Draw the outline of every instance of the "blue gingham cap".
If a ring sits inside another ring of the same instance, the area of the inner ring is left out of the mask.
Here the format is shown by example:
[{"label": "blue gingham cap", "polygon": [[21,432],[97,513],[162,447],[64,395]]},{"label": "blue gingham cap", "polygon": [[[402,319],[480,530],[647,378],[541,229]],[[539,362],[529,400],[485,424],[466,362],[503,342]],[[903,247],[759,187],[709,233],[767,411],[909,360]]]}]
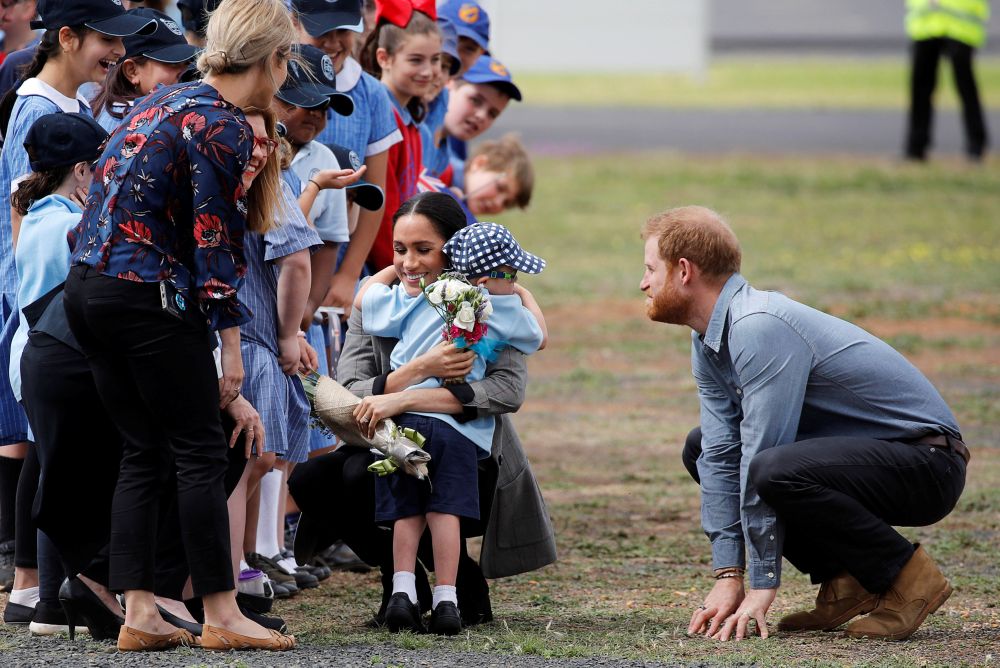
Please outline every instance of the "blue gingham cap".
[{"label": "blue gingham cap", "polygon": [[480,222],[462,229],[454,234],[445,244],[443,250],[450,257],[452,269],[470,276],[478,276],[505,265],[510,266],[519,271],[530,274],[538,274],[545,268],[546,262],[542,258],[523,250],[509,230],[501,224],[487,222]]}]

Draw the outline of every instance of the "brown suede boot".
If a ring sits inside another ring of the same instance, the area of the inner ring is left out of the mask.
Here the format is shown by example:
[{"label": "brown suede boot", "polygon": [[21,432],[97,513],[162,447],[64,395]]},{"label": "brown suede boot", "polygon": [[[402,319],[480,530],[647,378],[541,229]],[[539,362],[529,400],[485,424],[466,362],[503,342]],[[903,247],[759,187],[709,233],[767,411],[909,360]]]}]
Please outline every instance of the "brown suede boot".
[{"label": "brown suede boot", "polygon": [[897,576],[889,590],[880,597],[878,605],[870,615],[854,622],[847,629],[847,635],[853,637],[864,637],[891,640],[902,640],[912,635],[923,622],[927,615],[937,610],[951,594],[953,590],[950,584],[923,548],[918,545],[913,555]]},{"label": "brown suede boot", "polygon": [[788,632],[803,631],[832,630],[855,617],[872,611],[877,606],[878,595],[870,593],[853,577],[845,572],[822,584],[816,599],[816,607],[812,610],[796,612],[784,617],[779,621],[778,630]]}]

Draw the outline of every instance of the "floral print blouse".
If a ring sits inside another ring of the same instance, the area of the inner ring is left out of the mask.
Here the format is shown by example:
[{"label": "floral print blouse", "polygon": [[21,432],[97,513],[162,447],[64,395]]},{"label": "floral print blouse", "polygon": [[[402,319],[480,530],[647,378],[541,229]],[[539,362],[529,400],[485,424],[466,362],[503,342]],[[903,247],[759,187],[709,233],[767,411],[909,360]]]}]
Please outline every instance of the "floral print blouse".
[{"label": "floral print blouse", "polygon": [[222,329],[246,323],[253,315],[236,297],[246,270],[244,248],[247,202],[240,178],[252,152],[253,134],[241,111],[221,98],[218,92],[206,83],[194,82],[157,89],[136,106],[110,138],[94,169],[94,179],[80,226],[70,237],[73,264],[88,264],[104,275],[139,282],[170,281],[184,297],[198,304],[214,329]]}]

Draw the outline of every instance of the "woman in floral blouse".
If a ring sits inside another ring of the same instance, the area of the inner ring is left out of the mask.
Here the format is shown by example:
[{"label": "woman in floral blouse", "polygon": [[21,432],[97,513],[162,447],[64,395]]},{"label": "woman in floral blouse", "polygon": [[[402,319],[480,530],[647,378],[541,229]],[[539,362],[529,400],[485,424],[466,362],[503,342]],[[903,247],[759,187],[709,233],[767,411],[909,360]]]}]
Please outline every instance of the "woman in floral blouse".
[{"label": "woman in floral blouse", "polygon": [[[256,141],[239,107],[266,107],[283,80],[295,31],[283,0],[227,0],[212,16],[207,29],[207,46],[199,60],[204,82],[174,85],[153,93],[138,104],[111,138],[97,163],[84,217],[75,237],[71,271],[66,283],[65,300],[70,326],[88,356],[100,396],[124,438],[123,457],[112,509],[110,589],[126,592],[126,618],[117,642],[119,649],[149,650],[190,643],[191,636],[162,620],[152,594],[159,489],[171,465],[175,467],[182,534],[194,592],[204,602],[205,622],[201,643],[206,649],[292,649],[295,638],[268,630],[245,618],[236,606],[223,478],[227,464],[227,446],[217,410],[238,396],[243,375],[238,326],[253,316],[237,297],[246,267],[243,251],[244,229],[264,232],[273,221],[279,195],[276,182],[255,190],[257,201],[248,201],[241,179]],[[212,356],[215,330],[222,340],[222,380],[218,380]]]}]

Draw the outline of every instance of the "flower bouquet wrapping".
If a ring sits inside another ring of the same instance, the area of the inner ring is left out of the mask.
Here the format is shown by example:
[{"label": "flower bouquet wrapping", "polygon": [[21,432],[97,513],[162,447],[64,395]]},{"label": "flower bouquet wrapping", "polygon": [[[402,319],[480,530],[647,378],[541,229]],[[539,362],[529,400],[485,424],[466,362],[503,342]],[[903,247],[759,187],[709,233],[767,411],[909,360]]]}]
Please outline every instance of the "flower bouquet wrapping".
[{"label": "flower bouquet wrapping", "polygon": [[372,448],[388,458],[372,464],[369,470],[380,475],[388,475],[400,468],[421,480],[427,479],[427,464],[431,459],[431,455],[421,448],[425,438],[413,429],[398,427],[391,419],[386,418],[378,422],[374,436],[370,440],[354,420],[353,411],[361,400],[336,381],[326,376],[313,372],[309,374],[300,374],[304,389],[311,403],[313,416],[328,430],[343,440],[347,444]]},{"label": "flower bouquet wrapping", "polygon": [[[497,351],[504,343],[485,337],[488,331],[487,320],[493,312],[493,307],[489,300],[489,294],[485,289],[471,284],[463,273],[455,272],[443,272],[434,283],[426,286],[421,283],[424,297],[438,313],[443,321],[442,336],[444,340],[454,343],[455,347],[471,349],[487,361],[495,360]],[[456,384],[464,382],[464,378],[450,378],[444,380],[443,384]]]}]

